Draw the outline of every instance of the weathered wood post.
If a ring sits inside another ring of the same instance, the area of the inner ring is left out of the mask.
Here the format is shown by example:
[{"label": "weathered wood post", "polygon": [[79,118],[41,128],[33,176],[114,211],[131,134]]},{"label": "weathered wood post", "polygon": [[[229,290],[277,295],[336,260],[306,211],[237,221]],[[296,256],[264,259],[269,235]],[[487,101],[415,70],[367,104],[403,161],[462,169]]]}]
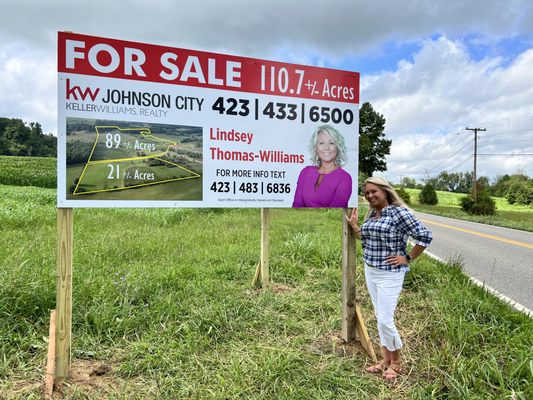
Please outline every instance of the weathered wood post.
[{"label": "weathered wood post", "polygon": [[261,269],[261,283],[264,288],[270,284],[269,273],[269,212],[269,208],[262,208],[261,211]]},{"label": "weathered wood post", "polygon": [[68,378],[70,375],[71,353],[71,333],[72,311],[72,265],[73,243],[73,212],[72,208],[57,208],[57,259],[56,282],[56,349],[55,376],[59,378]]},{"label": "weathered wood post", "polygon": [[356,237],[349,225],[346,218],[350,216],[350,210],[346,208],[342,212],[342,338],[347,342],[354,340],[356,337],[356,319],[355,310],[356,288],[355,272],[356,260]]},{"label": "weathered wood post", "polygon": [[342,330],[342,337],[344,341],[349,342],[358,339],[361,345],[373,361],[373,363],[378,362],[364,322],[360,309],[356,303],[356,236],[346,220],[350,215],[350,209],[344,209],[342,213],[342,238]]}]

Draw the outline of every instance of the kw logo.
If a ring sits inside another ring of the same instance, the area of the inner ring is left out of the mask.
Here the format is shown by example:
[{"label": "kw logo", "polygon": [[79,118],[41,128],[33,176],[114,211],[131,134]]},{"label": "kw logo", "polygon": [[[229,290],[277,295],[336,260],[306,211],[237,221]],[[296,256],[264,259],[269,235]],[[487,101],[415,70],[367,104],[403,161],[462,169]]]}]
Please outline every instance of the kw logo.
[{"label": "kw logo", "polygon": [[66,95],[67,99],[71,99],[71,95],[75,100],[79,100],[78,95],[84,101],[88,95],[92,101],[95,101],[96,97],[99,92],[100,88],[97,88],[94,90],[87,86],[83,91],[80,86],[76,86],[70,87],[70,79],[66,79]]}]

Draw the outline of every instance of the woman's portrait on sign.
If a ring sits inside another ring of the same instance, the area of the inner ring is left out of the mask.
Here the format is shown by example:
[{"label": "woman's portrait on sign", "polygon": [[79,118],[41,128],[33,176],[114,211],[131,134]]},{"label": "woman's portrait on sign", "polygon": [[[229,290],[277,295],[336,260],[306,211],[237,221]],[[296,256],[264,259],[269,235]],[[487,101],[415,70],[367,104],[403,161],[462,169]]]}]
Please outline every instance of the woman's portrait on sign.
[{"label": "woman's portrait on sign", "polygon": [[319,208],[323,207],[340,208],[346,208],[352,192],[352,177],[342,168],[347,162],[346,147],[344,138],[340,132],[330,125],[321,125],[312,134],[309,145],[309,150],[311,154],[311,165],[307,166],[300,172],[297,183],[293,204],[297,208],[304,207]]}]

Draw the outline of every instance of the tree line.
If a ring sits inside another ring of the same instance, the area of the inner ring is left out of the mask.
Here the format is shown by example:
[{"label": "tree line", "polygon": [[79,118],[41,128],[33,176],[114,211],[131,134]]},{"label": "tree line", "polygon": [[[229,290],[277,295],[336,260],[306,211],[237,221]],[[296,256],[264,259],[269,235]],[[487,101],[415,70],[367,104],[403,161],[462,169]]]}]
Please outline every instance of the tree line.
[{"label": "tree line", "polygon": [[26,124],[21,119],[0,117],[0,155],[17,156],[56,157],[57,148],[57,138],[51,134],[44,134],[39,123],[33,122]]},{"label": "tree line", "polygon": [[[506,198],[509,204],[515,204],[526,205],[533,204],[533,179],[523,173],[510,174],[500,175],[491,183],[488,177],[482,176],[477,179],[478,191],[486,191],[490,196]],[[421,189],[428,184],[435,190],[467,194],[471,192],[473,187],[473,172],[457,172],[451,173],[443,170],[438,176],[424,179],[424,183],[418,182],[414,179],[409,177],[403,177],[400,182],[400,187],[411,188],[417,188]]]}]

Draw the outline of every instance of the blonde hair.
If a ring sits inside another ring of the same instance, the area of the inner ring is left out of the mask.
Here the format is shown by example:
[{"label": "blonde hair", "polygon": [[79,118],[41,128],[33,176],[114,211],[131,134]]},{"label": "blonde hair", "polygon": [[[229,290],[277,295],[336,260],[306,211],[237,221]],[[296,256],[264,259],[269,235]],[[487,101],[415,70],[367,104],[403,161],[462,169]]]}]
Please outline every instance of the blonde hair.
[{"label": "blonde hair", "polygon": [[344,166],[347,162],[347,151],[343,135],[336,129],[330,125],[322,125],[317,128],[313,133],[309,145],[309,149],[311,156],[311,162],[315,165],[320,167],[321,161],[318,157],[316,151],[316,147],[318,140],[318,136],[322,132],[330,137],[334,141],[337,148],[337,153],[335,161],[335,165],[340,167]]},{"label": "blonde hair", "polygon": [[[389,205],[395,205],[401,207],[407,207],[405,203],[390,184],[389,182],[382,178],[373,176],[365,180],[363,187],[363,191],[367,183],[370,183],[376,185],[386,193],[386,198]],[[365,216],[365,221],[374,210],[374,208],[369,206],[367,213]]]}]

